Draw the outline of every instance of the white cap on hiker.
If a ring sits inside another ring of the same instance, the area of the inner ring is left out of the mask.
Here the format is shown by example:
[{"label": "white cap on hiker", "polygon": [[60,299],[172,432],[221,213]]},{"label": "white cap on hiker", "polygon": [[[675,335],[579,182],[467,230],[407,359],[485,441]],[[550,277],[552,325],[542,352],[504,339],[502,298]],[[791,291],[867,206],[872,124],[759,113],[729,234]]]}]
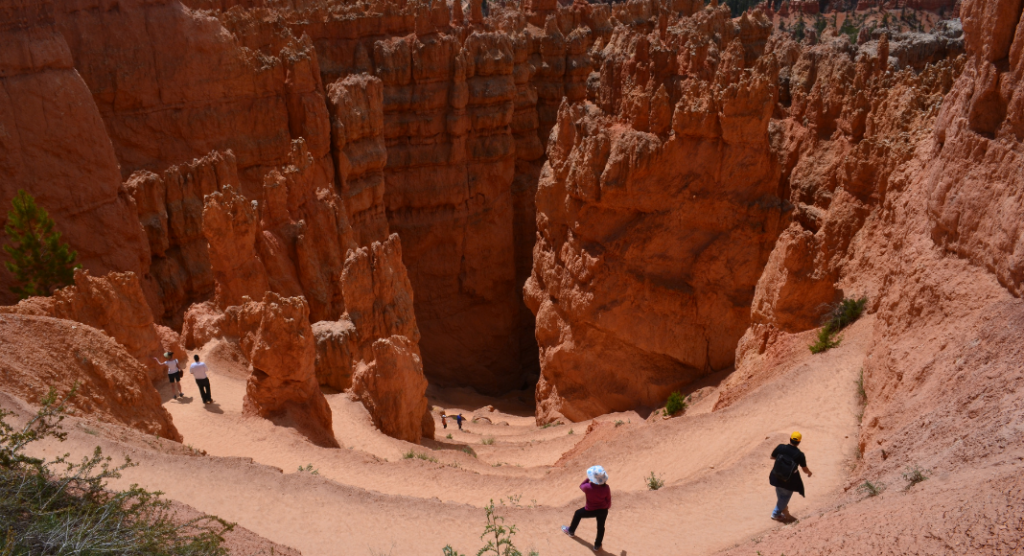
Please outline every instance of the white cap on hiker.
[{"label": "white cap on hiker", "polygon": [[591,466],[587,471],[587,476],[591,483],[598,485],[602,485],[606,483],[608,478],[607,474],[603,467],[599,465]]}]

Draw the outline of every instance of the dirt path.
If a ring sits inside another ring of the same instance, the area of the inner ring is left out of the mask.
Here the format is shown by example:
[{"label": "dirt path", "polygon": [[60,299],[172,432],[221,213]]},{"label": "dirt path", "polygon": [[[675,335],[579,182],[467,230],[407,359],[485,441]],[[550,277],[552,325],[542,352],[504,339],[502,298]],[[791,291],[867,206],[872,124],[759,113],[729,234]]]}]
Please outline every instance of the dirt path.
[{"label": "dirt path", "polygon": [[[506,509],[507,521],[518,526],[517,546],[549,555],[590,554],[595,524],[584,521],[577,542],[559,532],[583,499],[578,487],[587,466],[599,463],[608,470],[614,499],[604,547],[609,554],[706,554],[732,546],[780,525],[768,519],[775,498],[767,482],[770,450],[797,428],[805,434],[804,448],[815,477],[807,479],[808,499],[794,498],[790,511],[801,517],[828,503],[843,483],[855,454],[858,408],[855,382],[870,340],[869,319],[847,330],[842,347],[815,357],[794,352],[786,359],[791,370],[719,412],[707,412],[714,395],[701,401],[683,418],[642,420],[636,413],[604,416],[597,421],[535,428],[532,417],[487,410],[479,397],[440,391],[435,408],[491,420],[466,423],[461,433],[452,421],[446,431],[437,421],[437,441],[419,447],[386,437],[374,430],[364,409],[344,394],[329,394],[336,434],[342,450],[313,447],[291,429],[240,415],[245,381],[241,370],[210,354],[214,406],[200,404],[195,385],[186,379],[185,390],[191,399],[164,402],[187,445],[216,457],[171,455],[132,443],[75,432],[60,449],[85,452],[99,441],[109,454],[128,454],[142,465],[127,472],[124,481],[164,491],[169,497],[233,521],[273,541],[300,549],[306,556],[352,554],[437,554],[449,543],[462,552],[475,554],[483,526],[483,507],[489,500],[516,495],[520,507]],[[666,482],[662,490],[648,491],[644,479],[653,471]],[[435,461],[402,458],[410,450]],[[311,464],[317,475],[295,470]],[[462,452],[469,445],[477,457]]]}]

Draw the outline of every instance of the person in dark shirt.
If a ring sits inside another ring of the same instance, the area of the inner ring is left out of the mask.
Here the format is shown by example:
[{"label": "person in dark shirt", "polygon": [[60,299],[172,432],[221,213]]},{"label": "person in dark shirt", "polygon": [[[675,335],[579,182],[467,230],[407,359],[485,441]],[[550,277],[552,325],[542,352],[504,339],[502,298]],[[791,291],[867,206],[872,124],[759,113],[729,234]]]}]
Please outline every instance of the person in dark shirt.
[{"label": "person in dark shirt", "polygon": [[798,447],[802,439],[801,432],[792,432],[789,445],[781,444],[776,447],[771,454],[771,458],[775,463],[769,478],[771,486],[775,486],[777,497],[777,504],[771,516],[773,520],[788,523],[796,520],[788,511],[788,505],[794,491],[805,497],[804,486],[797,467],[801,468],[808,477],[812,477],[812,472],[807,466],[806,458],[804,454]]},{"label": "person in dark shirt", "polygon": [[603,467],[599,466],[593,466],[586,471],[588,478],[580,485],[580,489],[585,493],[585,506],[575,512],[570,526],[562,526],[562,531],[571,537],[575,537],[575,531],[582,518],[597,518],[597,535],[593,548],[594,552],[601,550],[605,529],[605,524],[611,504],[611,496],[610,489],[606,484],[608,477]]}]

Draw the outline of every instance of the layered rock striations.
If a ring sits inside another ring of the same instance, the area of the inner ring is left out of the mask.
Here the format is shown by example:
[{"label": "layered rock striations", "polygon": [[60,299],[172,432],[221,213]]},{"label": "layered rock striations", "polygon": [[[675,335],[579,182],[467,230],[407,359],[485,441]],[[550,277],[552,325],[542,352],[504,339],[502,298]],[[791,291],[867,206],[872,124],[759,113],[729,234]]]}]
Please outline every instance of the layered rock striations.
[{"label": "layered rock striations", "polygon": [[782,99],[771,127],[773,144],[782,168],[780,187],[793,205],[792,221],[779,239],[760,278],[751,309],[752,325],[736,349],[739,361],[763,353],[778,332],[797,332],[817,327],[830,306],[844,297],[855,297],[865,292],[849,291],[839,284],[851,246],[870,214],[886,203],[895,171],[914,157],[918,145],[927,137],[939,107],[961,68],[961,63],[948,58],[927,66],[919,73],[912,70],[893,72],[886,36],[856,48],[842,37],[806,50],[781,36],[769,47],[784,62]]},{"label": "layered rock striations", "polygon": [[947,97],[936,125],[935,162],[930,166],[927,178],[929,219],[932,237],[945,251],[966,259],[992,273],[1003,287],[1015,296],[1024,295],[1024,230],[1020,223],[1020,193],[1024,185],[1024,151],[1020,148],[1024,137],[1024,35],[1021,20],[1024,4],[1018,0],[1002,0],[994,2],[966,2],[962,12],[968,55],[963,74]]},{"label": "layered rock striations", "polygon": [[420,336],[414,311],[413,293],[405,268],[401,264],[402,250],[399,237],[395,233],[384,243],[374,242],[371,246],[350,251],[341,280],[342,288],[349,303],[345,314],[337,321],[320,321],[313,325],[317,351],[316,370],[320,383],[344,391],[352,386],[352,374],[360,363],[368,364],[374,360],[373,343],[379,339],[402,335],[413,347],[419,344]]},{"label": "layered rock striations", "polygon": [[[745,48],[741,31],[751,21],[733,22],[721,8],[703,11],[668,28],[666,39],[617,28],[604,50],[593,102],[563,103],[548,148],[549,159],[542,173],[537,196],[538,233],[533,274],[525,287],[527,300],[537,315],[537,337],[541,352],[541,377],[537,389],[538,419],[545,422],[561,416],[576,421],[608,412],[661,405],[668,393],[710,372],[732,366],[735,343],[747,327],[753,290],[779,230],[784,206],[777,195],[779,169],[769,147],[768,122],[774,108],[778,70],[776,59]],[[768,21],[754,20],[767,34]]]},{"label": "layered rock striations", "polygon": [[[54,13],[59,6],[48,0],[4,0],[0,6],[0,111],[0,226],[5,225],[11,202],[18,190],[26,190],[55,219],[57,229],[78,255],[78,261],[98,276],[112,271],[131,271],[143,277],[149,266],[149,255],[144,236],[136,218],[132,198],[121,189],[118,160],[107,136],[101,115],[86,83],[76,69],[76,64],[65,38],[55,26]],[[18,299],[4,286],[0,292],[0,302],[9,303]],[[10,284],[13,278],[5,267],[0,267],[0,283]],[[7,254],[0,254],[0,259],[7,260]]]},{"label": "layered rock striations", "polygon": [[123,178],[140,169],[156,172],[214,151],[233,150],[242,183],[236,184],[247,197],[255,198],[265,173],[272,167],[287,163],[293,139],[304,137],[325,175],[334,171],[329,156],[330,139],[326,105],[315,52],[309,43],[276,41],[277,50],[270,55],[240,47],[217,19],[191,10],[176,0],[125,0],[113,10],[98,4],[61,2],[55,5],[57,28],[69,44],[75,67],[87,84],[103,118],[120,165]]}]

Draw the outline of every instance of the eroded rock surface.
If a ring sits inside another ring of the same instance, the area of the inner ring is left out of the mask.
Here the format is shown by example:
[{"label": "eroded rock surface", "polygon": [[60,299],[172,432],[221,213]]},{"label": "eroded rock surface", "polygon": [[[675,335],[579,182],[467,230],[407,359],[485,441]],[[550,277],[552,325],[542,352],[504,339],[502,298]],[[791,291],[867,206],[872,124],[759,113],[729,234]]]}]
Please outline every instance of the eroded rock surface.
[{"label": "eroded rock surface", "polygon": [[433,437],[433,419],[425,419],[423,415],[430,410],[425,396],[427,381],[423,373],[421,360],[415,345],[402,335],[377,340],[372,344],[373,362],[359,365],[352,378],[352,392],[368,410],[375,425],[384,433],[395,438],[419,444],[422,436]]},{"label": "eroded rock surface", "polygon": [[[55,221],[57,230],[78,254],[78,261],[98,276],[111,271],[131,271],[143,277],[149,267],[149,255],[144,236],[136,218],[132,199],[121,189],[117,158],[104,129],[104,123],[87,84],[76,70],[76,62],[65,38],[54,25],[54,3],[49,0],[3,0],[0,6],[0,112],[0,227],[6,224],[11,201],[19,189],[27,190]],[[14,277],[0,264],[0,304],[18,301],[6,286]],[[6,253],[0,252],[0,260],[8,260]]]},{"label": "eroded rock surface", "polygon": [[[767,552],[788,552],[797,546],[814,553],[875,554],[897,537],[929,553],[1011,553],[1019,544],[1019,511],[994,500],[1012,499],[1021,487],[1015,473],[996,471],[1008,457],[1019,421],[1021,370],[1014,357],[1024,349],[1017,330],[1024,316],[1018,269],[1017,226],[1023,215],[1015,192],[1021,189],[1020,79],[1024,76],[1021,2],[965,0],[961,8],[967,56],[928,65],[920,71],[893,71],[880,43],[878,56],[853,57],[848,44],[826,45],[801,53],[791,75],[792,105],[781,107],[777,138],[796,210],[788,241],[778,244],[756,294],[752,326],[737,350],[738,367],[730,381],[754,379],[773,354],[762,349],[794,329],[813,328],[811,305],[815,290],[831,284],[834,298],[865,296],[874,319],[873,342],[863,366],[864,411],[859,441],[860,460],[848,482],[851,501],[855,486],[866,480],[899,485],[906,470],[916,466],[942,478],[948,489],[893,498],[872,506],[870,515],[883,511],[899,517],[880,524],[856,506],[838,510],[795,536],[787,530],[757,545]],[[984,502],[970,503],[957,510],[974,525],[968,531],[935,510],[966,490]],[[849,539],[866,532],[879,542],[835,544],[834,528],[843,527]],[[811,293],[802,304],[798,292]]]},{"label": "eroded rock surface", "polygon": [[0,314],[0,389],[33,404],[38,404],[52,387],[61,397],[77,385],[76,394],[67,405],[77,413],[104,421],[123,424],[150,434],[181,442],[182,438],[173,423],[171,416],[161,405],[161,398],[151,382],[146,368],[112,337],[100,330],[75,321],[42,316],[15,314]]},{"label": "eroded rock surface", "polygon": [[[560,416],[579,421],[612,411],[659,406],[670,392],[711,371],[730,367],[736,342],[747,327],[753,290],[779,230],[784,206],[777,195],[779,169],[769,147],[768,122],[774,108],[778,63],[773,56],[758,57],[758,44],[769,31],[767,20],[730,21],[727,8],[705,10],[668,28],[664,39],[617,28],[604,49],[591,103],[563,103],[548,148],[549,160],[542,173],[537,196],[538,241],[534,253],[534,271],[525,288],[526,300],[537,315],[537,337],[541,352],[541,377],[537,388],[538,420],[547,422]],[[716,30],[720,43],[701,30],[706,26]],[[709,49],[722,49],[721,61],[707,55]],[[761,29],[759,33],[743,33],[745,26]]]},{"label": "eroded rock surface", "polygon": [[166,368],[155,365],[152,359],[166,351],[178,351],[163,345],[164,337],[173,345],[173,335],[162,331],[155,324],[138,278],[134,273],[111,273],[101,277],[92,277],[88,271],[79,269],[75,273],[75,284],[56,291],[52,297],[35,297],[26,299],[14,306],[0,307],[0,313],[46,316],[78,322],[103,331],[119,343],[147,369],[151,380],[166,379]]}]

